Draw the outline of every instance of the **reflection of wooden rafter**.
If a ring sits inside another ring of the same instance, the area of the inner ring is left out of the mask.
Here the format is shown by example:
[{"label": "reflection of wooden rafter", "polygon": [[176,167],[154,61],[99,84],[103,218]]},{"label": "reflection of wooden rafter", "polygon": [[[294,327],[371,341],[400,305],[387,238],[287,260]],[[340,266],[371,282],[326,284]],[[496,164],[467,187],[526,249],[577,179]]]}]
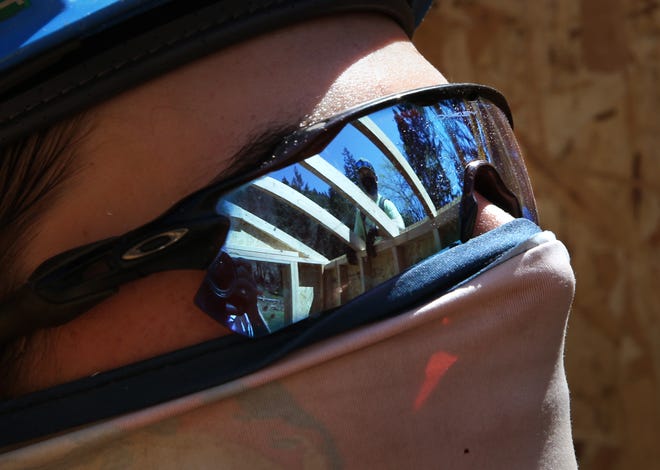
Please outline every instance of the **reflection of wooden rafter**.
[{"label": "reflection of wooden rafter", "polygon": [[[234,204],[225,201],[219,208],[220,212],[232,218],[237,219],[253,227],[259,231],[275,239],[299,253],[307,257],[304,261],[308,263],[321,264],[326,264],[330,261],[324,256],[313,249],[287,233],[248,211]],[[263,256],[250,256],[243,254],[246,257],[253,259],[259,259],[267,261]],[[276,255],[275,250],[266,254],[271,257]],[[232,249],[240,249],[237,247],[232,247]],[[289,256],[287,261],[292,261]]]},{"label": "reflection of wooden rafter", "polygon": [[[442,247],[441,239],[453,229],[460,203],[460,198],[440,208],[436,208],[424,186],[403,154],[373,120],[363,117],[352,125],[380,150],[404,179],[420,202],[426,216],[401,231],[382,209],[338,168],[317,154],[298,163],[343,196],[379,226],[381,239],[373,246],[377,253],[387,253],[376,258],[367,257],[365,242],[325,208],[294,188],[268,175],[253,182],[252,187],[268,194],[315,221],[356,251],[358,264],[350,267],[346,255],[331,260],[288,233],[286,227],[276,227],[253,213],[226,201],[218,208],[220,212],[250,227],[244,232],[238,229],[235,240],[225,248],[233,256],[283,265],[285,284],[287,321],[302,319],[309,314],[311,306],[304,298],[305,289],[313,290],[312,301],[327,308],[339,305],[385,279],[381,276],[400,272],[419,259]],[[344,289],[349,278],[354,279],[357,274],[361,285]],[[305,284],[301,285],[299,268],[305,266]],[[310,276],[317,276],[319,281],[310,287]]]},{"label": "reflection of wooden rafter", "polygon": [[342,173],[320,156],[316,155],[309,158],[300,163],[304,167],[313,173],[318,177],[333,187],[354,203],[357,207],[377,224],[381,230],[381,235],[389,238],[393,238],[399,235],[399,229],[384,211],[357,186]]},{"label": "reflection of wooden rafter", "polygon": [[263,177],[253,182],[252,186],[256,187],[264,191],[294,208],[304,213],[326,228],[333,234],[349,245],[355,250],[360,251],[365,248],[365,243],[344,224],[322,207],[304,195],[287,185],[271,177]]},{"label": "reflection of wooden rafter", "polygon": [[376,147],[384,153],[406,180],[416,195],[420,200],[426,213],[430,217],[434,217],[438,214],[435,206],[423,185],[406,159],[400,151],[381,129],[369,117],[363,117],[353,122],[353,126],[372,142]]}]

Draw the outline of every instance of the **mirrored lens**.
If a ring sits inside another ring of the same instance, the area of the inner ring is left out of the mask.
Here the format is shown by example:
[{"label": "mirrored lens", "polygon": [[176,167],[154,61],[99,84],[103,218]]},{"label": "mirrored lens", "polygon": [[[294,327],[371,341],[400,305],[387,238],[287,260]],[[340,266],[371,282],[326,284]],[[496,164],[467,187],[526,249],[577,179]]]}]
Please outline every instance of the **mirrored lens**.
[{"label": "mirrored lens", "polygon": [[452,99],[428,106],[401,103],[356,119],[345,126],[321,152],[259,178],[223,196],[217,205],[217,211],[230,219],[231,227],[227,238],[196,297],[196,303],[207,313],[237,333],[253,337],[266,335],[308,317],[338,307],[438,251],[454,246],[460,239],[460,204],[465,165],[474,160],[486,160],[494,165],[507,185],[519,198],[525,216],[535,221],[536,214],[528,178],[514,137],[504,114],[490,102],[480,99],[470,101]]}]

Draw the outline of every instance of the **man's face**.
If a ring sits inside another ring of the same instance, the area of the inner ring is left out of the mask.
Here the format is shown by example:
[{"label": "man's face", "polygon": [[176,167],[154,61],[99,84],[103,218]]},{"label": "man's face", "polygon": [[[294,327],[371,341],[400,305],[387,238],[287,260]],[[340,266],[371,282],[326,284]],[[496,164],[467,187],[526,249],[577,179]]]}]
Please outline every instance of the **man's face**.
[{"label": "man's face", "polygon": [[377,180],[375,175],[372,170],[366,169],[360,169],[359,174],[360,182],[362,187],[366,193],[373,197],[376,197],[378,193]]},{"label": "man's face", "polygon": [[[31,272],[40,262],[67,249],[125,232],[153,219],[185,195],[243,166],[255,165],[272,148],[280,135],[303,124],[313,122],[374,98],[406,90],[446,82],[443,76],[422,58],[396,24],[382,16],[360,15],[335,17],[288,28],[226,49],[130,91],[92,109],[93,129],[78,151],[82,167],[41,222],[20,267],[25,274]],[[204,274],[196,271],[169,271],[124,285],[118,294],[68,324],[40,334],[43,341],[33,341],[30,345],[49,344],[50,365],[38,360],[40,351],[27,349],[26,359],[33,364],[23,390],[32,390],[88,375],[227,334],[226,330],[197,309],[191,302]]]}]

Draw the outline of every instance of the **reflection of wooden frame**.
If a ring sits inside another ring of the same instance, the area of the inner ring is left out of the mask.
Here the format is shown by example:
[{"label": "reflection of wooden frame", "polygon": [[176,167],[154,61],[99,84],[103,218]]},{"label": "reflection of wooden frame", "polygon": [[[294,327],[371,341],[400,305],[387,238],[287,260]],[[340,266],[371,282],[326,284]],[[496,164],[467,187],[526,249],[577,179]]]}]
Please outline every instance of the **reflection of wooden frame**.
[{"label": "reflection of wooden frame", "polygon": [[[284,305],[285,323],[294,323],[309,316],[309,306],[300,305],[301,289],[305,286],[301,283],[299,269],[299,262],[303,261],[312,265],[308,260],[302,260],[296,252],[272,249],[272,250],[261,248],[257,249],[253,249],[237,246],[226,246],[225,251],[233,258],[276,264],[281,265],[283,269],[282,289],[286,293],[284,296]],[[316,264],[316,271],[322,274],[323,266]],[[321,293],[318,289],[315,293],[322,297]]]},{"label": "reflection of wooden frame", "polygon": [[[388,264],[395,275],[414,264],[421,259],[412,254],[416,245],[425,246],[423,258],[443,248],[443,232],[454,230],[446,224],[457,219],[460,202],[460,197],[451,203],[443,207],[433,219],[425,219],[409,227],[394,239],[384,239],[378,242],[374,247],[379,256],[374,259],[368,260],[365,252],[358,253],[358,265],[354,266],[349,265],[345,255],[334,259],[324,266],[324,288],[326,292],[333,292],[334,287],[329,283],[327,278],[332,278],[339,287],[341,295],[341,301],[345,302],[350,296],[340,286],[345,284],[351,272],[355,272],[359,277],[362,291],[385,280],[378,278],[376,266]],[[338,305],[339,304],[327,304],[326,308]]]},{"label": "reflection of wooden frame", "polygon": [[352,125],[373,143],[390,161],[401,174],[412,189],[421,202],[425,212],[431,218],[435,217],[437,213],[435,206],[423,185],[410,165],[407,160],[395,145],[387,136],[370,118],[365,116],[352,123]]},{"label": "reflection of wooden frame", "polygon": [[282,244],[289,247],[296,252],[296,258],[300,261],[300,254],[307,258],[305,262],[317,264],[326,264],[330,261],[324,256],[300,241],[283,230],[276,227],[263,219],[240,207],[229,202],[224,202],[219,209],[221,213],[235,219],[237,219],[251,226],[261,232],[280,241]]},{"label": "reflection of wooden frame", "polygon": [[365,248],[364,242],[356,235],[344,224],[322,207],[301,193],[287,185],[271,177],[264,177],[252,183],[252,186],[259,188],[274,197],[289,205],[298,211],[303,212],[323,226],[336,236],[357,251]]},{"label": "reflection of wooden frame", "polygon": [[[289,293],[284,297],[285,305],[285,322],[292,323],[304,318],[310,313],[304,306],[299,304],[301,284],[298,264],[302,262],[311,266],[316,265],[319,278],[323,275],[323,266],[330,262],[327,258],[289,234],[248,211],[234,204],[224,201],[219,209],[221,213],[248,225],[283,244],[292,250],[283,250],[274,248],[241,246],[226,244],[225,249],[230,256],[245,259],[283,265],[285,273],[282,288]],[[314,296],[314,301],[322,303],[322,292],[318,289]],[[317,295],[321,298],[317,300]]]},{"label": "reflection of wooden frame", "polygon": [[400,230],[384,211],[356,185],[342,173],[320,156],[316,155],[308,158],[299,163],[342,194],[371,219],[382,229],[383,235],[387,238],[394,238],[399,234]]},{"label": "reflection of wooden frame", "polygon": [[[267,176],[253,182],[252,186],[274,197],[314,220],[357,252],[358,265],[349,265],[345,255],[331,260],[286,232],[286,227],[276,227],[247,210],[227,202],[219,208],[221,212],[248,225],[264,236],[258,239],[269,246],[235,246],[228,244],[226,248],[230,255],[252,260],[283,264],[288,274],[285,278],[286,301],[287,321],[297,321],[307,314],[299,310],[300,269],[306,269],[308,280],[305,287],[313,277],[314,305],[321,309],[330,308],[341,304],[358,294],[400,272],[429,254],[442,248],[442,232],[446,230],[447,221],[458,220],[459,199],[437,210],[428,193],[403,154],[370,118],[361,118],[352,125],[371,141],[397,169],[421,202],[427,217],[401,231],[377,204],[339,170],[318,154],[299,163],[305,168],[344,196],[378,225],[383,238],[374,247],[379,255],[376,259],[367,259],[365,241],[358,237],[352,230],[323,207],[289,185]],[[348,282],[349,278],[359,278],[359,283]],[[280,249],[272,246],[275,242],[286,248]]]}]

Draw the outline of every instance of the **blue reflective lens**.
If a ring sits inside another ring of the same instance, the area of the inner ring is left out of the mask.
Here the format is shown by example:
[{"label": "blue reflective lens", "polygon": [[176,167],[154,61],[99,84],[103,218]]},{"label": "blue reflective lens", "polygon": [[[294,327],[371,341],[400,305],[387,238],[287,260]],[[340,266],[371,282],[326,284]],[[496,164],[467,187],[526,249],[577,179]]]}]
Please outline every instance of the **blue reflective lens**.
[{"label": "blue reflective lens", "polygon": [[217,205],[217,212],[231,219],[231,229],[218,257],[209,270],[195,300],[200,308],[235,332],[252,337],[265,335],[309,317],[342,305],[431,255],[460,241],[464,169],[468,163],[477,160],[487,161],[497,169],[507,187],[518,197],[524,216],[536,220],[534,200],[520,152],[507,119],[501,110],[487,99],[446,99],[425,107],[403,102],[356,118],[343,127],[320,152],[262,176],[223,196]]}]

